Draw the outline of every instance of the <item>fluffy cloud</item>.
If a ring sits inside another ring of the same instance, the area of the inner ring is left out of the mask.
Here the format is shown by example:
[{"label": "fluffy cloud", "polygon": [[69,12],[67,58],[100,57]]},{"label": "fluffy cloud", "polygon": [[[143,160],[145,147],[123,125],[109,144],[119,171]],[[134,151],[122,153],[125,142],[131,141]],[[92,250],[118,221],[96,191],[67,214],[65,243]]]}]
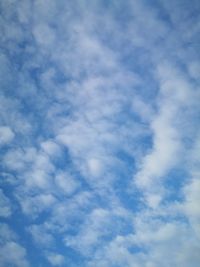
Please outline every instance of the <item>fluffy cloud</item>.
[{"label": "fluffy cloud", "polygon": [[47,256],[48,261],[54,266],[62,266],[64,263],[64,256],[60,254],[56,254],[53,253],[49,254]]},{"label": "fluffy cloud", "polygon": [[25,249],[18,244],[14,242],[7,242],[1,249],[1,253],[0,251],[1,258],[0,263],[1,261],[2,266],[10,265],[20,267],[20,266],[24,267],[28,267],[29,265],[25,257],[26,254]]},{"label": "fluffy cloud", "polygon": [[14,134],[10,128],[5,126],[1,126],[0,129],[0,144],[6,144],[11,142],[14,137]]},{"label": "fluffy cloud", "polygon": [[0,224],[0,241],[1,245],[0,254],[0,262],[1,266],[14,266],[18,267],[23,266],[21,267],[26,267],[30,266],[27,260],[26,249],[17,242],[17,236],[10,228],[7,224]]}]

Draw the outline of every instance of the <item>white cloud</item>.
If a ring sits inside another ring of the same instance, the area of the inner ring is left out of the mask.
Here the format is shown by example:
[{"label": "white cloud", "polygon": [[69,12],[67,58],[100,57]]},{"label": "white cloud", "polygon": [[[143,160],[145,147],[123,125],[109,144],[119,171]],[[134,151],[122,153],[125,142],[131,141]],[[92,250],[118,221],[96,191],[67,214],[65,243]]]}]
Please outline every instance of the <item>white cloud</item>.
[{"label": "white cloud", "polygon": [[147,120],[147,122],[151,120],[153,116],[155,111],[153,109],[149,103],[145,103],[143,100],[136,96],[134,96],[132,103],[132,107],[135,113],[139,115],[142,120],[146,122]]},{"label": "white cloud", "polygon": [[13,140],[15,135],[11,129],[9,127],[5,126],[0,126],[0,145],[8,144]]},{"label": "white cloud", "polygon": [[53,206],[57,201],[57,200],[53,195],[49,193],[41,194],[37,194],[36,196],[32,196],[23,192],[22,192],[20,196],[19,193],[17,197],[20,202],[22,209],[23,212],[28,215],[33,217],[38,216],[41,212],[46,211],[48,211],[50,208],[51,210]]},{"label": "white cloud", "polygon": [[[200,218],[200,209],[199,205],[200,197],[200,178],[198,177],[195,179],[191,180],[189,184],[185,186],[184,192],[185,190],[186,201],[185,206],[186,212],[188,215],[193,217],[194,215],[196,218]],[[199,177],[199,174],[198,175]]]},{"label": "white cloud", "polygon": [[54,165],[51,161],[50,157],[45,153],[32,147],[25,147],[24,149],[20,148],[16,149],[10,149],[5,155],[3,159],[4,166],[5,166],[11,170],[22,174],[17,179],[25,185],[27,190],[31,188],[36,187],[43,189],[51,186],[52,181],[51,177],[55,169]]},{"label": "white cloud", "polygon": [[195,174],[193,172],[193,176],[191,180],[185,185],[183,190],[184,200],[181,204],[180,202],[180,208],[182,212],[186,215],[191,225],[191,226],[194,230],[197,237],[200,237],[200,209],[199,205],[200,199],[200,172],[199,172]]},{"label": "white cloud", "polygon": [[19,22],[22,23],[27,24],[29,22],[31,15],[31,3],[28,1],[21,1],[19,5],[17,5],[17,11]]},{"label": "white cloud", "polygon": [[94,176],[98,176],[102,174],[102,169],[103,167],[101,161],[99,159],[91,158],[93,159],[89,159],[87,163],[90,175]]},{"label": "white cloud", "polygon": [[34,188],[44,189],[44,190],[49,188],[51,181],[52,180],[50,175],[44,170],[42,169],[37,169],[30,172],[25,173],[26,180],[25,181],[26,184],[28,188]]},{"label": "white cloud", "polygon": [[69,174],[64,172],[62,173],[60,173],[55,176],[55,182],[58,187],[67,195],[71,195],[72,194],[77,190],[79,186],[79,182]]},{"label": "white cloud", "polygon": [[10,228],[7,224],[2,224],[1,222],[0,227],[0,242],[1,246],[0,251],[0,265],[3,266],[25,267],[26,267],[30,266],[27,260],[26,249],[20,245],[17,241],[18,237]]},{"label": "white cloud", "polygon": [[16,240],[16,236],[14,232],[10,229],[8,225],[4,223],[0,223],[0,243],[3,244],[8,241],[12,240]]},{"label": "white cloud", "polygon": [[162,196],[160,191],[160,195],[158,192],[157,194],[151,193],[147,193],[145,196],[147,202],[149,206],[149,207],[153,208],[157,208],[159,205],[162,199]]},{"label": "white cloud", "polygon": [[39,44],[40,45],[44,45],[44,46],[48,45],[52,45],[55,40],[55,35],[53,31],[48,25],[42,24],[40,25],[36,25],[36,26],[33,31],[34,36],[36,40]]},{"label": "white cloud", "polygon": [[26,259],[26,250],[21,246],[15,242],[11,241],[3,245],[0,251],[0,260],[1,266],[5,266],[24,267],[28,267],[29,265],[28,261]]},{"label": "white cloud", "polygon": [[[20,105],[19,100],[15,99],[12,99],[9,97],[4,96],[3,91],[0,95],[0,106],[1,120],[1,124],[4,125],[9,125],[5,127],[9,127],[15,136],[18,134],[26,134],[30,133],[31,129],[30,123],[28,122],[27,118],[25,118],[21,112],[19,107]],[[3,76],[5,81],[7,81],[7,78],[6,78],[8,74],[6,74]]]},{"label": "white cloud", "polygon": [[47,258],[50,263],[54,266],[60,266],[64,264],[65,259],[63,255],[54,253],[47,253]]},{"label": "white cloud", "polygon": [[[166,267],[170,265],[179,266],[191,266],[198,267],[199,255],[197,252],[199,249],[199,244],[198,240],[188,224],[183,222],[173,221],[167,222],[156,216],[154,217],[152,213],[140,212],[139,214],[133,217],[134,227],[134,231],[132,234],[124,235],[118,235],[104,246],[104,245],[99,248],[90,261],[89,266],[103,266],[107,267],[109,266],[124,265],[129,267],[150,266],[155,267],[162,266]],[[174,257],[166,257],[166,255],[171,255]]]},{"label": "white cloud", "polygon": [[[9,192],[21,206],[27,223],[31,221],[27,228],[33,239],[51,265],[57,266],[65,264],[65,255],[60,254],[63,242],[84,257],[86,266],[105,267],[117,266],[138,267],[166,267],[170,266],[197,267],[199,263],[199,246],[197,238],[199,234],[199,172],[194,166],[198,165],[199,152],[195,150],[190,153],[190,147],[194,140],[195,124],[192,117],[197,110],[199,95],[197,88],[199,65],[195,55],[191,40],[198,31],[199,23],[194,27],[189,17],[192,8],[182,8],[185,4],[159,1],[159,5],[145,2],[119,1],[105,7],[101,1],[95,1],[89,5],[82,1],[65,1],[37,0],[32,3],[22,0],[19,4],[15,1],[3,1],[1,6],[3,11],[0,17],[4,57],[0,57],[2,74],[0,80],[7,93],[0,95],[1,125],[7,125],[0,128],[0,143],[7,144],[5,154],[1,156],[4,170],[3,181],[13,189]],[[3,266],[28,266],[25,250],[4,225],[2,261]],[[183,179],[188,179],[187,183],[175,190],[177,194],[174,198],[167,197],[168,190],[165,186],[165,178],[176,167],[186,170]],[[0,204],[3,217],[11,216],[11,204],[1,190],[2,199]],[[130,173],[138,171],[134,178],[135,186],[133,194],[128,194],[131,177]],[[68,259],[72,264],[76,265],[76,259]],[[173,200],[181,196],[182,200]],[[58,251],[53,250],[58,245]]]},{"label": "white cloud", "polygon": [[6,167],[7,167],[11,170],[20,170],[24,168],[24,163],[21,159],[22,157],[22,153],[19,149],[17,150],[11,150],[6,153],[4,157],[4,160],[3,160]]},{"label": "white cloud", "polygon": [[44,152],[48,154],[50,156],[55,157],[60,154],[61,150],[60,152],[60,147],[54,142],[50,140],[48,140],[43,142],[42,141],[41,146]]},{"label": "white cloud", "polygon": [[57,203],[52,211],[52,215],[49,222],[49,223],[52,226],[48,226],[53,229],[56,229],[62,232],[72,228],[75,222],[83,221],[87,215],[91,208],[95,206],[96,204],[94,192],[81,190],[79,193],[75,194],[70,198],[64,199],[64,200]]},{"label": "white cloud", "polygon": [[82,253],[86,255],[90,255],[95,249],[97,245],[101,242],[101,238],[105,235],[106,235],[107,229],[110,223],[111,218],[110,217],[108,211],[101,208],[92,211],[90,215],[87,217],[85,222],[82,226],[78,235],[74,237],[70,236],[65,237],[64,241],[66,245],[76,249]]},{"label": "white cloud", "polygon": [[[158,112],[152,119],[150,124],[153,135],[153,141],[152,150],[145,155],[139,170],[134,179],[137,186],[147,191],[147,203],[151,206],[157,206],[164,196],[160,186],[162,184],[162,180],[167,175],[169,171],[180,163],[183,158],[182,152],[184,148],[183,141],[182,141],[185,133],[181,130],[184,124],[180,118],[183,107],[188,111],[191,107],[193,102],[194,92],[193,88],[176,68],[167,64],[159,64],[158,66],[157,77],[159,77],[160,85],[160,94],[157,99],[158,105]],[[152,203],[152,199],[154,199],[155,194],[158,194],[157,200]]]},{"label": "white cloud", "polygon": [[36,225],[30,225],[27,230],[31,233],[33,239],[36,244],[42,247],[51,247],[54,241],[54,238],[52,234],[48,233],[48,232],[43,225],[39,225],[35,224]]}]

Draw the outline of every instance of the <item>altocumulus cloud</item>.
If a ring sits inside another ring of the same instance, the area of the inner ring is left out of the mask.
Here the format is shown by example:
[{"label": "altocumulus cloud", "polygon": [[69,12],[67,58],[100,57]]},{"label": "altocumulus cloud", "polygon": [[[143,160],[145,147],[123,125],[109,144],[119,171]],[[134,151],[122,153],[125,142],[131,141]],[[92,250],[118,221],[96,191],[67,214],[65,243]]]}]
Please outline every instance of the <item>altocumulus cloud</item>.
[{"label": "altocumulus cloud", "polygon": [[61,266],[76,267],[114,267],[118,266],[137,267],[198,267],[200,263],[200,118],[199,102],[200,98],[200,56],[199,52],[200,32],[200,4],[198,0],[186,1],[187,0],[123,1],[42,0],[28,1],[2,0],[0,4],[0,30],[1,34],[0,75],[0,158],[1,162],[0,199],[0,266],[5,267]]}]

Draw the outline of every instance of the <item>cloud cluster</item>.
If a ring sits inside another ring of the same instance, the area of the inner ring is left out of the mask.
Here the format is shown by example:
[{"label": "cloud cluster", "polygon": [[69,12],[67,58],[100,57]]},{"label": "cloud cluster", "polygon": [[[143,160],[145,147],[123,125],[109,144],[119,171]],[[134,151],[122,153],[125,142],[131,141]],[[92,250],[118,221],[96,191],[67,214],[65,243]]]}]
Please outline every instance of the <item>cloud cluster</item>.
[{"label": "cloud cluster", "polygon": [[26,249],[18,243],[16,234],[6,225],[8,224],[1,223],[0,226],[0,242],[1,246],[0,255],[0,262],[1,266],[13,266],[20,267],[20,266],[24,267],[28,267],[30,266],[27,260],[26,256]]},{"label": "cloud cluster", "polygon": [[30,267],[36,265],[41,267],[58,266],[112,267],[116,266],[139,267],[165,267],[172,266],[195,267],[199,265],[200,212],[199,205],[200,188],[199,99],[199,75],[200,65],[198,49],[199,37],[199,3],[195,0],[191,2],[177,0],[173,2],[162,0],[151,2],[145,1],[103,1],[99,0],[88,3],[82,0],[68,1],[59,0],[55,2],[48,0],[27,1],[3,0],[0,5],[1,54],[0,59],[0,150],[1,171],[0,192],[1,239],[0,262],[2,266]]}]

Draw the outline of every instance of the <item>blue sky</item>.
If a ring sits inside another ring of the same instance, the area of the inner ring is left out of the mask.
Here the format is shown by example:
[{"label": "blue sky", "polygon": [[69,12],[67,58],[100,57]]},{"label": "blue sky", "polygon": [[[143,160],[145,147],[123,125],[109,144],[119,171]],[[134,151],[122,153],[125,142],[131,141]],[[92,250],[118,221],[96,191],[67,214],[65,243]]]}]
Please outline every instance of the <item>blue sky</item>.
[{"label": "blue sky", "polygon": [[96,0],[92,1],[76,0],[20,0],[0,0],[0,30],[1,34],[0,49],[0,174],[0,267],[7,267],[142,267],[198,267],[200,263],[200,158],[200,55],[199,50],[200,34],[200,2],[195,0],[156,0],[150,1],[140,0]]}]

